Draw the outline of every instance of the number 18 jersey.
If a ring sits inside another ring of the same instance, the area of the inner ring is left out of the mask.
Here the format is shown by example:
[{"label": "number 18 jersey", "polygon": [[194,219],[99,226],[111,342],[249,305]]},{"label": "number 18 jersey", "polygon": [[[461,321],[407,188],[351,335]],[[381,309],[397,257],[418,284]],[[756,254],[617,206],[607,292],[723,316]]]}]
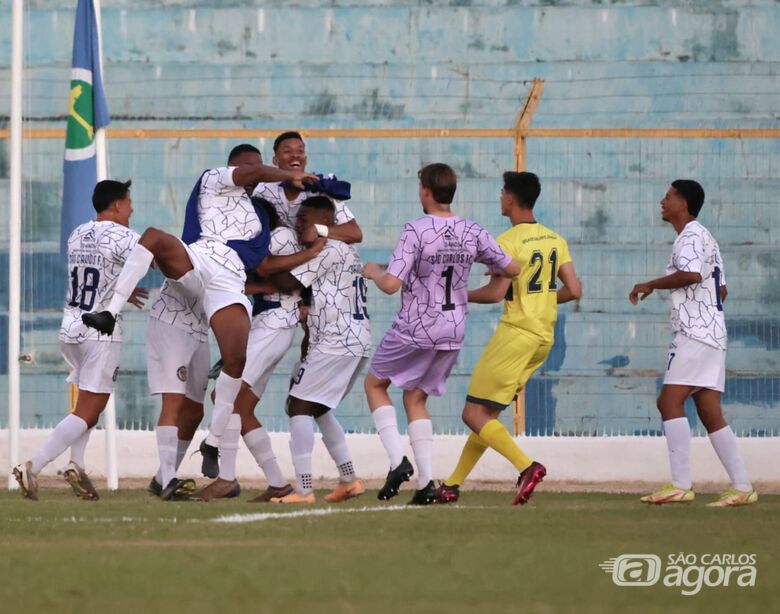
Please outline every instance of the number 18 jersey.
[{"label": "number 18 jersey", "polygon": [[81,315],[86,312],[98,312],[106,310],[113,295],[115,283],[128,256],[139,240],[140,235],[127,227],[110,221],[91,221],[77,227],[70,235],[68,240],[67,267],[69,279],[64,314],[58,338],[65,343],[80,343],[86,340],[112,341],[117,342],[122,339],[121,314],[117,317],[116,327],[112,336],[99,335],[98,331],[87,327],[81,322]]},{"label": "number 18 jersey", "polygon": [[498,244],[521,265],[521,272],[513,280],[505,302],[500,322],[520,328],[534,335],[544,344],[552,344],[554,337],[554,327],[557,320],[557,293],[558,283],[557,276],[560,266],[572,261],[566,240],[550,229],[535,222],[517,224],[497,237]]}]

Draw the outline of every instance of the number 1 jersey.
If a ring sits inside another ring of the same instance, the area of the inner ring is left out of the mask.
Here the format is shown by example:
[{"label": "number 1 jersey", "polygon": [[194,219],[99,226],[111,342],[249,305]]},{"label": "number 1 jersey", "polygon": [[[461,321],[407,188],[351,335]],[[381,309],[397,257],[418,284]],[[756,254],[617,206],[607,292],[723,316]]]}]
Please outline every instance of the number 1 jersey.
[{"label": "number 1 jersey", "polygon": [[514,277],[506,298],[500,322],[517,327],[535,336],[543,343],[552,344],[554,339],[554,327],[557,320],[557,295],[558,281],[557,277],[560,266],[572,261],[566,240],[555,232],[541,224],[536,222],[517,224],[497,237],[498,244],[521,265],[521,273]]},{"label": "number 1 jersey", "polygon": [[99,335],[96,330],[86,327],[81,320],[81,315],[86,312],[98,312],[106,310],[113,295],[115,283],[128,256],[139,240],[140,235],[127,227],[110,221],[91,221],[77,227],[68,238],[67,265],[69,278],[66,303],[58,339],[65,343],[80,343],[86,340],[96,340],[120,342],[122,337],[121,314],[117,317],[117,324],[112,336]]}]

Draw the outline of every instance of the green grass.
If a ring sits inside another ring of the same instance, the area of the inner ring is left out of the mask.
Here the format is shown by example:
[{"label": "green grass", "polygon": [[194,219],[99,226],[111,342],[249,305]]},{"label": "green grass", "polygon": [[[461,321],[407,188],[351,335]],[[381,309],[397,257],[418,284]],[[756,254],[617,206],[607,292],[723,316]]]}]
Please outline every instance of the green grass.
[{"label": "green grass", "polygon": [[[17,493],[0,492],[0,612],[134,612],[405,612],[664,612],[775,611],[780,600],[780,496],[766,496],[754,507],[722,510],[703,507],[715,496],[702,496],[688,507],[650,507],[639,504],[635,495],[537,493],[528,506],[510,507],[511,493],[466,491],[458,506],[395,510],[381,513],[343,513],[314,517],[290,517],[240,524],[219,524],[211,520],[228,514],[291,513],[291,508],[246,503],[244,499],[208,503],[163,503],[138,490],[104,494],[98,503],[81,502],[66,490],[45,489],[39,502],[24,501]],[[754,588],[704,587],[697,596],[680,596],[680,589],[657,585],[649,588],[617,587],[597,564],[623,553],[653,553],[662,557],[678,552],[757,554],[757,583]],[[322,509],[387,508],[372,493],[339,506],[317,505]],[[402,492],[398,503],[406,502],[410,493]]]}]

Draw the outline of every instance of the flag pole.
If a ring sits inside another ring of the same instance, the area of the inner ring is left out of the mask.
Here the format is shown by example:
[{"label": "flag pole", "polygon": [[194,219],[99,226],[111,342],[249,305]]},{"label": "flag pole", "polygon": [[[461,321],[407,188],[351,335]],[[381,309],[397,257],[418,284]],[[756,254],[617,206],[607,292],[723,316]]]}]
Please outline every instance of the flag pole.
[{"label": "flag pole", "polygon": [[21,281],[21,230],[22,178],[22,121],[23,59],[23,0],[13,0],[12,13],[12,53],[11,76],[10,127],[10,204],[9,227],[9,293],[8,316],[8,401],[9,461],[8,484],[10,490],[18,487],[10,471],[19,461],[20,397],[20,365],[19,361],[20,349]]},{"label": "flag pole", "polygon": [[[106,470],[107,486],[109,490],[118,490],[117,446],[116,441],[116,413],[115,394],[111,394],[105,408],[103,415],[105,434]],[[97,182],[108,179],[108,169],[106,131],[101,127],[95,131],[96,171]],[[93,0],[97,28],[99,53],[98,58],[101,76],[103,74],[102,43],[101,0]]]}]

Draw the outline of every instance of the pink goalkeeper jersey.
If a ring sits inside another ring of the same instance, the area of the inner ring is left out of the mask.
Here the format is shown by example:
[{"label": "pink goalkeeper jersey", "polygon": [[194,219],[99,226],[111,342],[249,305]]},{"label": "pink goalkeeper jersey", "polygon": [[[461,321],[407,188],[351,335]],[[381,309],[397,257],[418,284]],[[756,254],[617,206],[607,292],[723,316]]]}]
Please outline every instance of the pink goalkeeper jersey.
[{"label": "pink goalkeeper jersey", "polygon": [[464,337],[468,307],[468,279],[471,266],[475,261],[485,264],[492,269],[505,268],[512,260],[499,246],[494,238],[477,223],[455,216],[445,218],[426,215],[405,225],[393,253],[387,272],[403,281],[401,307],[393,323],[393,330],[406,341],[420,348],[448,350],[460,349]]}]

